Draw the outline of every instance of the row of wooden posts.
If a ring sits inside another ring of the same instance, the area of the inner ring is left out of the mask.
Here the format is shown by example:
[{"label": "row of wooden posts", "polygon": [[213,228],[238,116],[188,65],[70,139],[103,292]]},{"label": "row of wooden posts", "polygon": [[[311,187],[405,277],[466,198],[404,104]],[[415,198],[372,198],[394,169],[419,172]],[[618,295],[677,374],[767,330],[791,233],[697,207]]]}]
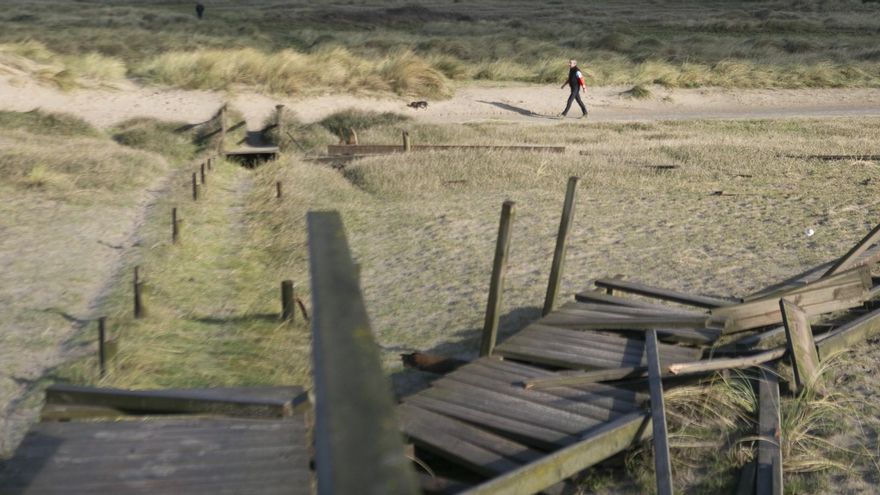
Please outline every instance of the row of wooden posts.
[{"label": "row of wooden posts", "polygon": [[[307,322],[309,319],[308,311],[303,301],[295,295],[295,283],[291,280],[283,280],[281,284],[281,320],[290,323],[295,321],[297,305]],[[104,377],[106,373],[106,363],[115,356],[118,347],[117,340],[108,338],[106,324],[107,316],[102,316],[97,319],[98,327],[98,364],[100,376]],[[138,319],[144,318],[146,313],[143,298],[144,281],[142,275],[140,266],[134,266],[133,271],[133,318]],[[197,172],[192,172],[192,197],[195,202],[200,196],[204,196],[204,189],[206,185],[207,173],[213,170],[215,157],[210,157],[201,163]],[[171,242],[175,245],[180,243],[180,223],[184,220],[179,217],[177,207],[172,207],[171,218]],[[275,196],[278,200],[282,198],[282,185],[280,181],[276,181]]]}]

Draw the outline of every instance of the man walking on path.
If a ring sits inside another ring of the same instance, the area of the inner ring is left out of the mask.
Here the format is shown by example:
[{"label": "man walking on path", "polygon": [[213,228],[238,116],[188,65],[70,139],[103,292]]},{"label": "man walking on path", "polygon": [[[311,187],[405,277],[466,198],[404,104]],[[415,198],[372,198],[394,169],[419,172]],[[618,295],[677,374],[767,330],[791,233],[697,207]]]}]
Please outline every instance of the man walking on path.
[{"label": "man walking on path", "polygon": [[588,111],[580,96],[580,92],[582,89],[586,93],[584,78],[577,65],[577,61],[573,59],[569,61],[570,68],[568,77],[565,83],[563,83],[562,88],[565,88],[566,84],[570,86],[571,93],[568,99],[565,109],[560,115],[560,117],[565,117],[570,109],[573,101],[576,100],[583,113],[583,117],[587,117]]}]

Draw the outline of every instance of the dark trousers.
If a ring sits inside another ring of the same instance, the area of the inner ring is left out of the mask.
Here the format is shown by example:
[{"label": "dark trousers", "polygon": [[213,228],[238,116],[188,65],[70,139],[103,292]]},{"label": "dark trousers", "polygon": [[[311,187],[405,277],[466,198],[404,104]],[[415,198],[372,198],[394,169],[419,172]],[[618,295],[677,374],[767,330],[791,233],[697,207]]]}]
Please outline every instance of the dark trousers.
[{"label": "dark trousers", "polygon": [[577,101],[577,102],[585,116],[587,113],[587,109],[580,96],[580,87],[571,87],[571,93],[568,99],[565,109],[562,113],[564,116],[568,113],[571,107],[573,101]]}]

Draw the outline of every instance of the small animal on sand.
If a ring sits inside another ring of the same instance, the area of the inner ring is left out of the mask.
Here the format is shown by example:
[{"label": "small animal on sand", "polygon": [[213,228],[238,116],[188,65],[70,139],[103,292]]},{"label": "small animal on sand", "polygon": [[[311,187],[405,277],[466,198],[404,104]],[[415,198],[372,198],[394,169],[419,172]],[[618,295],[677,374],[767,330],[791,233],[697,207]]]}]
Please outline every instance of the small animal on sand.
[{"label": "small animal on sand", "polygon": [[423,109],[427,110],[428,106],[428,102],[426,101],[414,101],[406,105],[414,109]]}]

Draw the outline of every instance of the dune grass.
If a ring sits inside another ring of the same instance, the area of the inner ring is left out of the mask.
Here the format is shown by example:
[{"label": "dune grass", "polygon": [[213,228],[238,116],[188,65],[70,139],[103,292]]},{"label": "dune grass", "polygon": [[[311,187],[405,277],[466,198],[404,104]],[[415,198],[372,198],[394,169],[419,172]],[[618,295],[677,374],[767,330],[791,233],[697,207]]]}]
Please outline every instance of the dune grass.
[{"label": "dune grass", "polygon": [[[880,83],[880,56],[875,46],[880,19],[877,2],[804,0],[796,2],[772,0],[758,4],[746,0],[695,4],[641,0],[581,2],[578,15],[555,3],[539,4],[523,1],[447,2],[416,0],[401,6],[384,0],[369,0],[360,4],[316,4],[302,0],[260,1],[243,4],[229,0],[212,1],[204,21],[196,20],[190,4],[171,5],[166,2],[121,0],[106,4],[72,4],[55,0],[10,0],[0,23],[0,40],[9,56],[0,48],[0,65],[20,68],[65,88],[79,78],[103,80],[119,77],[122,72],[149,82],[189,88],[222,89],[245,85],[276,93],[296,94],[331,91],[378,92],[440,99],[449,94],[457,81],[483,80],[546,83],[562,81],[569,57],[578,58],[590,85],[664,85],[670,87],[878,87]],[[29,45],[30,56],[41,69],[22,67],[21,55]]]}]

